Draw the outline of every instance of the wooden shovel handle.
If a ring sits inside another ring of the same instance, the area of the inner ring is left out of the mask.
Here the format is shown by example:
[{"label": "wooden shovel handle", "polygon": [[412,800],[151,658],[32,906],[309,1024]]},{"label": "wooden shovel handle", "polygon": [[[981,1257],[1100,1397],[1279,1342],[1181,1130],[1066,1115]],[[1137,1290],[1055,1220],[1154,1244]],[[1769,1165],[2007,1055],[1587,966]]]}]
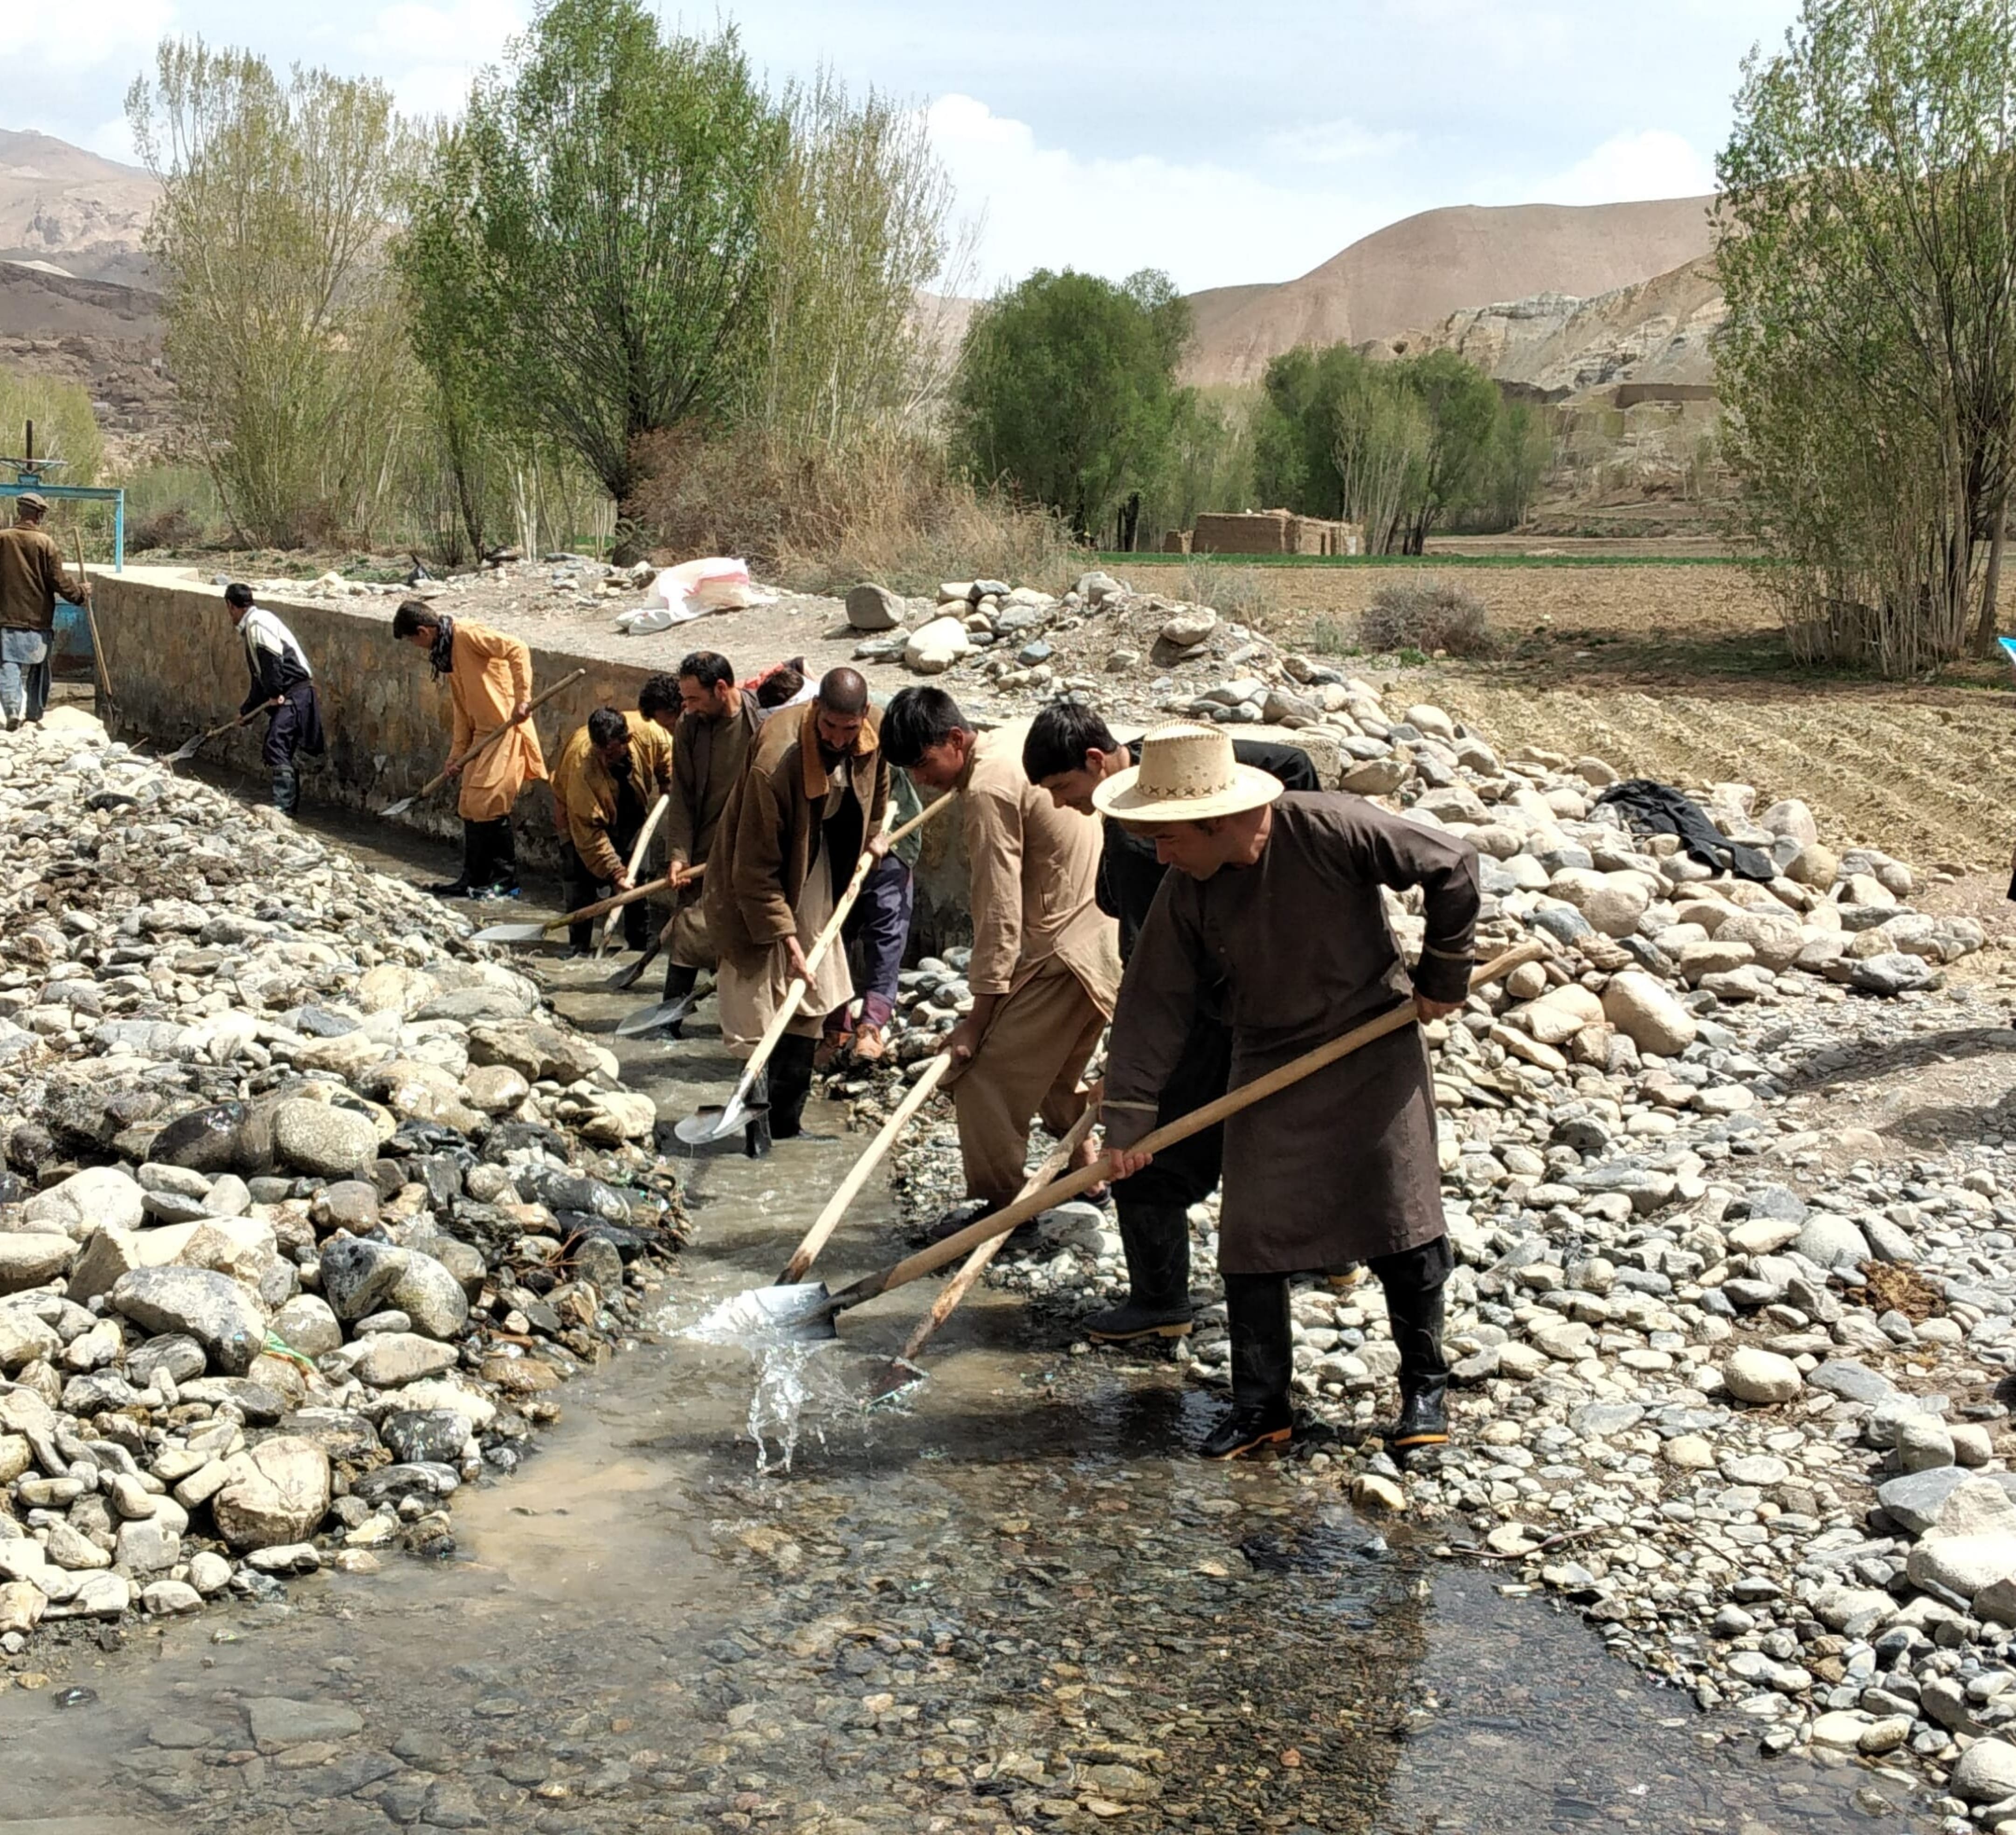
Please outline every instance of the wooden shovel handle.
[{"label": "wooden shovel handle", "polygon": [[778,1285],[790,1285],[801,1282],[840,1221],[905,1125],[927,1100],[952,1066],[949,1054],[939,1054],[929,1062],[825,1206],[778,1278]]},{"label": "wooden shovel handle", "polygon": [[[752,1053],[727,1107],[732,1110],[746,1102],[756,1079],[802,1006],[809,991],[806,980],[794,976],[792,985]],[[840,931],[877,859],[873,854],[864,846],[845,890],[806,954],[807,967],[815,971]],[[886,830],[891,848],[956,799],[953,793],[941,796],[894,832]]]},{"label": "wooden shovel handle", "polygon": [[[669,807],[670,794],[660,795],[639,832],[627,864],[626,871],[633,881],[646,855],[653,834]],[[605,921],[596,952],[598,959],[605,954],[616,932],[617,920],[613,911]],[[665,883],[671,883],[668,873]]]},{"label": "wooden shovel handle", "polygon": [[[835,1313],[921,1277],[959,1258],[988,1239],[1005,1235],[1033,1217],[1113,1176],[1111,1157],[1103,1153],[1095,1163],[1012,1204],[967,1229],[841,1290],[827,1304]],[[1135,1151],[1155,1153],[1226,1119],[1365,1046],[1416,1023],[1414,1004],[1410,1000],[1155,1130],[1132,1146]],[[1531,941],[1510,950],[1475,971],[1469,984],[1472,991],[1499,979],[1526,962],[1545,959],[1545,946]]]},{"label": "wooden shovel handle", "polygon": [[[1009,1240],[1007,1235],[996,1235],[974,1247],[956,1274],[940,1291],[931,1309],[913,1330],[898,1355],[898,1362],[913,1362],[960,1304]],[[1100,1111],[1096,1100],[1088,1099],[1083,1114],[1024,1182],[1017,1200],[1044,1191],[1064,1170],[1075,1153],[1089,1133]]]},{"label": "wooden shovel handle", "polygon": [[[464,768],[549,700],[588,674],[585,667],[577,669],[530,700],[524,715],[505,722],[473,743],[460,762]],[[429,780],[417,793],[415,801],[430,796],[449,780],[445,769]]]},{"label": "wooden shovel handle", "polygon": [[644,898],[667,888],[673,882],[667,876],[542,923],[540,928],[547,931],[556,930],[577,922],[585,922]]}]

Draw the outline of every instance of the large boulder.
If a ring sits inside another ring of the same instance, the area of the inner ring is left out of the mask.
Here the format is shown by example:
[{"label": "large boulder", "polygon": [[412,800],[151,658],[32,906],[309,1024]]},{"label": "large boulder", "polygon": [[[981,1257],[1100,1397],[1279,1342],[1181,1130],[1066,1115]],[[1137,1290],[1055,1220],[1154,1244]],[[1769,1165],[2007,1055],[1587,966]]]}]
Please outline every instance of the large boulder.
[{"label": "large boulder", "polygon": [[872,582],[862,582],[849,589],[844,601],[846,621],[851,629],[866,633],[876,633],[898,628],[902,621],[902,603],[890,590]]},{"label": "large boulder", "polygon": [[227,1374],[242,1375],[262,1349],[266,1328],[266,1311],[256,1298],[229,1276],[207,1269],[171,1266],[135,1268],[120,1276],[110,1291],[112,1308],[150,1334],[185,1334],[201,1344],[212,1362]]},{"label": "large boulder", "polygon": [[378,1156],[378,1129],[369,1114],[303,1098],[294,1098],[279,1103],[272,1117],[274,1151],[283,1164],[301,1173],[334,1179],[360,1175],[367,1171]]},{"label": "large boulder", "polygon": [[116,1168],[87,1168],[27,1200],[23,1214],[30,1224],[63,1232],[80,1240],[92,1229],[103,1227],[137,1229],[145,1215],[145,1192],[131,1176]]},{"label": "large boulder", "polygon": [[1960,1757],[1950,1775],[1949,1786],[1953,1794],[1971,1804],[1998,1803],[2016,1794],[2016,1746],[1999,1739],[1986,1738],[1976,1740]]},{"label": "large boulder", "polygon": [[320,1447],[301,1435],[276,1435],[227,1459],[222,1483],[211,1500],[212,1514],[220,1535],[232,1549],[243,1551],[301,1542],[312,1535],[329,1509],[331,1495],[330,1462]]},{"label": "large boulder", "polygon": [[1678,1056],[1693,1042],[1697,1030],[1695,1019],[1662,984],[1648,974],[1634,970],[1613,976],[1602,996],[1604,1016],[1616,1030],[1630,1038],[1640,1051],[1661,1056]]},{"label": "large boulder", "polygon": [[614,1076],[618,1069],[614,1055],[587,1039],[539,1021],[488,1023],[471,1027],[469,1042],[470,1063],[477,1067],[501,1065],[517,1071],[530,1081],[548,1079],[566,1084],[593,1077],[599,1071]]},{"label": "large boulder", "polygon": [[906,666],[919,674],[941,674],[970,651],[972,646],[963,621],[956,617],[948,616],[931,619],[910,634],[904,648],[903,660]]}]

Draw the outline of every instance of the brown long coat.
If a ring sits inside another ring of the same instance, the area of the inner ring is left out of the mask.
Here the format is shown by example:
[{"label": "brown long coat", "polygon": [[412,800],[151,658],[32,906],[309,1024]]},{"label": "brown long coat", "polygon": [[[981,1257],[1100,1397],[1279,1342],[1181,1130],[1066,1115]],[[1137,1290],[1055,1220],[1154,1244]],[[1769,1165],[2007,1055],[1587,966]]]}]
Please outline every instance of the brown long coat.
[{"label": "brown long coat", "polygon": [[1055,806],[1046,791],[1030,783],[1020,763],[1028,723],[1018,722],[981,735],[957,786],[970,869],[970,901],[975,932],[968,981],[976,994],[1007,995],[1054,957],[1068,967],[1103,1014],[1111,1016],[1120,982],[1117,926],[1097,906],[1097,885],[1103,832],[1099,819]]},{"label": "brown long coat", "polygon": [[[529,648],[524,642],[470,621],[457,620],[454,628],[448,681],[452,721],[452,755],[460,757],[476,742],[509,721],[516,701],[532,697],[533,680]],[[533,722],[528,719],[518,724],[463,770],[458,780],[458,812],[465,821],[483,822],[509,815],[526,782],[545,780],[548,772]]]},{"label": "brown long coat", "polygon": [[[682,713],[673,728],[674,789],[664,826],[668,865],[672,866],[697,865],[707,862],[731,792],[747,768],[761,722],[761,710],[752,693],[740,690],[736,711],[725,719],[711,720]],[[668,950],[672,962],[695,969],[714,967],[717,954],[705,925],[703,886],[690,886],[669,895],[675,917]]]},{"label": "brown long coat", "polygon": [[[1436,1000],[1460,1000],[1467,987],[1481,892],[1476,854],[1470,844],[1342,793],[1287,794],[1275,804],[1271,833],[1258,864],[1201,880],[1167,874],[1129,963],[1111,1036],[1103,1117],[1109,1145],[1130,1146],[1154,1128],[1157,1103],[1181,1056],[1202,991],[1222,980],[1233,1032],[1233,1088],[1246,1083],[1419,992]],[[1328,1269],[1427,1243],[1443,1232],[1431,1078],[1420,1031],[1410,1026],[1233,1116],[1226,1124],[1219,1264],[1226,1273],[1291,1273]],[[1424,953],[1411,979],[1400,959],[1379,897],[1381,887],[1423,889],[1426,922]]]},{"label": "brown long coat", "polygon": [[63,566],[59,546],[47,531],[22,523],[0,531],[0,627],[53,633],[55,603],[58,596],[75,600],[81,588],[73,586]]},{"label": "brown long coat", "polygon": [[[585,722],[568,737],[553,770],[552,782],[557,827],[596,880],[607,883],[627,869],[628,862],[611,840],[610,830],[617,817],[621,793],[617,779],[592,746]],[[664,729],[639,713],[629,712],[624,716],[628,726],[632,789],[647,811],[660,796],[673,794],[672,745]]]},{"label": "brown long coat", "polygon": [[[731,790],[715,834],[704,883],[704,906],[709,935],[721,955],[758,956],[795,933],[795,909],[814,861],[833,873],[836,897],[857,863],[867,839],[880,829],[890,793],[890,769],[879,745],[880,715],[871,707],[851,752],[830,777],[822,761],[815,729],[818,703],[774,717],[760,730],[750,765]],[[820,814],[837,779],[846,791],[841,817],[826,823]]]}]

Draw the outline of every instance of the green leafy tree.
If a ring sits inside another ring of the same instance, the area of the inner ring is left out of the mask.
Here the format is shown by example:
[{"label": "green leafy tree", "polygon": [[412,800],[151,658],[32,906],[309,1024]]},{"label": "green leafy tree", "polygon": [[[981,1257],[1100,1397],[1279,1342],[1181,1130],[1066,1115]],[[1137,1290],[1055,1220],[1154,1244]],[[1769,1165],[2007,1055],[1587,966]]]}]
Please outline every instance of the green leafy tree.
[{"label": "green leafy tree", "polygon": [[1175,383],[1175,368],[1190,334],[1190,309],[1163,273],[1144,270],[1118,286],[1094,275],[1039,270],[979,310],[967,333],[952,397],[953,451],[978,482],[1004,484],[1066,519],[1081,540],[1111,527],[1122,503],[1162,473],[1187,393]]},{"label": "green leafy tree", "polygon": [[1748,61],[1731,138],[1720,159],[1716,258],[1730,311],[1715,351],[1726,455],[1744,487],[1741,510],[1768,566],[1761,577],[1782,603],[1795,653],[1915,674],[1992,639],[2016,429],[2016,23],[2005,0],[1806,0],[1781,52]]},{"label": "green leafy tree", "polygon": [[749,374],[769,272],[764,215],[788,149],[787,121],[754,79],[733,28],[711,38],[665,36],[639,0],[552,0],[507,52],[506,68],[479,79],[449,159],[437,162],[422,208],[436,254],[408,268],[409,284],[437,296],[416,316],[449,329],[429,364],[444,392],[457,386],[463,353],[477,354],[513,417],[563,441],[618,500],[636,480],[632,444],[643,434],[732,411]]},{"label": "green leafy tree", "polygon": [[163,41],[153,77],[135,80],[126,112],[143,161],[162,186],[146,244],[164,278],[164,347],[195,443],[241,536],[281,546],[367,528],[387,488],[386,456],[411,410],[412,380],[383,250],[398,211],[412,146],[381,84],[296,69],[283,83],[261,58],[192,40]]}]

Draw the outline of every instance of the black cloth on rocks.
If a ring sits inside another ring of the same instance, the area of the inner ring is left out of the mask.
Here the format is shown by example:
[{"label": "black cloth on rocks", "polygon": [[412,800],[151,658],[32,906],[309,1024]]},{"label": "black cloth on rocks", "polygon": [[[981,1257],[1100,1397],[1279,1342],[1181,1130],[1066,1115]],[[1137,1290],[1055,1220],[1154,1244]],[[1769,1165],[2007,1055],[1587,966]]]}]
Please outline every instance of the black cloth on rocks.
[{"label": "black cloth on rocks", "polygon": [[1611,785],[1597,800],[1597,805],[1618,808],[1635,833],[1676,834],[1683,839],[1687,855],[1715,871],[1730,871],[1740,878],[1768,883],[1777,876],[1771,858],[1759,850],[1732,842],[1723,835],[1697,802],[1672,786],[1651,779],[1634,779]]}]

